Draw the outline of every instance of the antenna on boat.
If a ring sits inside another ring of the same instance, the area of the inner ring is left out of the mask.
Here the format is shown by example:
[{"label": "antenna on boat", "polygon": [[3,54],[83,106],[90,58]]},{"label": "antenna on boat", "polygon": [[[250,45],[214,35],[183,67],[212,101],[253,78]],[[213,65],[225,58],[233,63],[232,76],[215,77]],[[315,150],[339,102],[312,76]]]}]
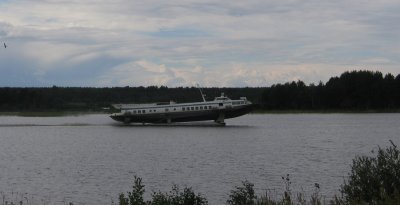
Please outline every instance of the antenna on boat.
[{"label": "antenna on boat", "polygon": [[202,91],[199,84],[197,84],[197,86],[200,91],[203,101],[204,102],[206,102],[205,97],[205,96]]}]

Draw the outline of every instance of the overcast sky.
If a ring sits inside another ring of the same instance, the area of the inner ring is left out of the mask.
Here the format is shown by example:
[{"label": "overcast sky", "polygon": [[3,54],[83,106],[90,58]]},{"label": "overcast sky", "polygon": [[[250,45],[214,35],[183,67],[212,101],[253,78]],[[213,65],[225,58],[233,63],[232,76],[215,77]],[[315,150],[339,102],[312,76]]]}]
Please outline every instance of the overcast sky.
[{"label": "overcast sky", "polygon": [[121,86],[134,86],[165,85],[170,87],[181,86],[191,86],[198,83],[203,86],[265,86],[295,80],[301,80],[307,83],[325,82],[332,76],[336,76],[347,70],[370,69],[396,75],[400,73],[400,0],[378,0],[374,1],[352,0],[228,0],[147,0],[143,1],[125,0],[0,0],[0,44],[6,43],[8,47],[0,49],[0,86]]}]

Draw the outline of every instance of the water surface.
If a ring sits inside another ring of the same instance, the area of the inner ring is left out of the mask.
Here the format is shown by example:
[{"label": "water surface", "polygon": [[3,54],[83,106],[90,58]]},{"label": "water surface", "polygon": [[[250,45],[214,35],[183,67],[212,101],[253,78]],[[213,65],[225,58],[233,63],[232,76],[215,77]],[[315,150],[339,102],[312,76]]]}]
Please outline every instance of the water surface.
[{"label": "water surface", "polygon": [[180,186],[191,186],[197,192],[203,193],[212,204],[224,204],[230,191],[244,180],[248,180],[254,183],[258,193],[270,189],[280,191],[284,186],[281,177],[290,174],[293,190],[309,193],[314,189],[314,183],[319,183],[323,194],[330,196],[336,193],[350,169],[351,160],[357,155],[370,154],[373,148],[389,146],[389,139],[400,145],[400,114],[254,114],[228,120],[225,127],[215,126],[209,123],[179,124],[175,126],[143,126],[139,125],[125,126],[115,122],[104,114],[56,117],[30,117],[0,116],[0,191],[8,193],[13,192],[26,193],[39,199],[44,198],[54,204],[63,204],[68,201],[78,204],[111,204],[111,199],[116,200],[119,192],[130,191],[134,174],[142,177],[147,191],[147,198],[151,191],[169,191],[174,183]]}]

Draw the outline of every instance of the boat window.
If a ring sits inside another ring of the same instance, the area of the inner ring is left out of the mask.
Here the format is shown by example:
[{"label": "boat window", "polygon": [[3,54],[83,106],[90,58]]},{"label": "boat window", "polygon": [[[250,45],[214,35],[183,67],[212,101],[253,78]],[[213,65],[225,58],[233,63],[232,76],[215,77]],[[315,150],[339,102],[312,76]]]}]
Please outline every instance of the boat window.
[{"label": "boat window", "polygon": [[174,111],[176,111],[176,108],[174,108]]},{"label": "boat window", "polygon": [[142,110],[143,115],[145,112],[145,110]]},{"label": "boat window", "polygon": [[199,107],[195,107],[195,110],[199,110]]},{"label": "boat window", "polygon": [[216,100],[228,100],[228,98],[226,97],[217,97]]},{"label": "boat window", "polygon": [[170,110],[167,108],[165,108],[165,111],[168,112]]},{"label": "boat window", "polygon": [[191,110],[194,110],[194,107],[191,107]]},{"label": "boat window", "polygon": [[136,114],[136,110],[135,111],[134,109],[133,114]]},{"label": "boat window", "polygon": [[141,110],[138,110],[138,114],[141,114]]},{"label": "boat window", "polygon": [[184,108],[183,106],[182,111],[185,111],[185,107]]},{"label": "boat window", "polygon": [[223,106],[223,103],[219,103],[219,106]]},{"label": "boat window", "polygon": [[203,106],[200,106],[200,110],[203,110]]}]

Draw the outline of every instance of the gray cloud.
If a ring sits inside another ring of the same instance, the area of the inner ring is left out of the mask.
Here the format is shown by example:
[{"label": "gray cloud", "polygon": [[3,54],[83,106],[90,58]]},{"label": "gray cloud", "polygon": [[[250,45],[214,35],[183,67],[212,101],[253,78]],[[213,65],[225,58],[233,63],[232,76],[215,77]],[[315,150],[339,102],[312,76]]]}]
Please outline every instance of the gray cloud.
[{"label": "gray cloud", "polygon": [[31,1],[21,0],[0,3],[0,11],[2,18],[0,25],[0,38],[12,46],[0,52],[1,69],[4,75],[13,75],[19,72],[25,80],[3,80],[2,85],[30,86],[39,84],[51,86],[60,82],[66,85],[78,86],[153,85],[184,86],[199,83],[209,86],[259,86],[291,80],[302,79],[309,83],[324,80],[345,70],[370,68],[398,74],[400,38],[399,13],[400,3],[393,0],[387,0],[371,2],[360,0],[319,1],[315,0],[307,1],[294,0],[278,1],[261,1],[257,0],[241,1],[190,0],[184,2],[176,0],[166,1],[128,1],[124,0],[108,1],[104,0],[66,1],[40,0]]}]

